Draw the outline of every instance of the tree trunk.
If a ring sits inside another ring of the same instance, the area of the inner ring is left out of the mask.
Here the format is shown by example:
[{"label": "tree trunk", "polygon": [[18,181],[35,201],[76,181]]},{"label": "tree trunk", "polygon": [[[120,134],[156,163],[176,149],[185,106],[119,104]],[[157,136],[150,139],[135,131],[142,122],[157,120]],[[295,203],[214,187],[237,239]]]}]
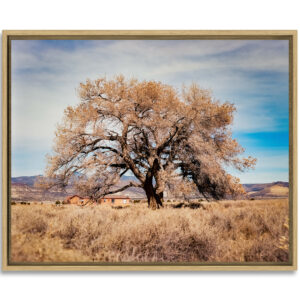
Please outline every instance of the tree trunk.
[{"label": "tree trunk", "polygon": [[154,210],[163,207],[163,193],[159,193],[159,194],[156,193],[152,183],[152,179],[150,180],[151,179],[145,181],[144,188],[147,198],[148,202],[148,207]]},{"label": "tree trunk", "polygon": [[163,207],[163,192],[159,193],[155,193],[155,196],[156,202],[159,206]]}]

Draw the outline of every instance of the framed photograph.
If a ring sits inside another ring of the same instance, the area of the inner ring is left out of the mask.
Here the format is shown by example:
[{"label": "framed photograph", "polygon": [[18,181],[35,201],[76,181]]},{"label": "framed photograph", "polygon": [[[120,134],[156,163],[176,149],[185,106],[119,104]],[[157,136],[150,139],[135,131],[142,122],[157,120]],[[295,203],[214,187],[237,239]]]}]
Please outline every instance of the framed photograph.
[{"label": "framed photograph", "polygon": [[3,125],[2,137],[3,241],[2,270],[86,270],[129,271],[274,270],[297,270],[297,125],[297,31],[27,31],[2,31]]}]

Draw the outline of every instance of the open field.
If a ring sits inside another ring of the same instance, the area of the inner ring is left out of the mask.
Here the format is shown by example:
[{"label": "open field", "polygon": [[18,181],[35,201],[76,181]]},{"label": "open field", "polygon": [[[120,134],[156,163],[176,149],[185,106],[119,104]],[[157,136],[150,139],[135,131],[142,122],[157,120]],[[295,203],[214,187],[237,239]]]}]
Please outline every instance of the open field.
[{"label": "open field", "polygon": [[288,199],[281,199],[246,201],[225,201],[206,203],[201,203],[201,208],[193,209],[187,207],[175,209],[170,206],[156,211],[149,210],[145,204],[135,204],[129,207],[121,209],[99,206],[80,207],[75,205],[56,206],[51,204],[12,205],[11,226],[11,262],[87,262],[91,261],[128,262],[283,262],[288,260]]}]

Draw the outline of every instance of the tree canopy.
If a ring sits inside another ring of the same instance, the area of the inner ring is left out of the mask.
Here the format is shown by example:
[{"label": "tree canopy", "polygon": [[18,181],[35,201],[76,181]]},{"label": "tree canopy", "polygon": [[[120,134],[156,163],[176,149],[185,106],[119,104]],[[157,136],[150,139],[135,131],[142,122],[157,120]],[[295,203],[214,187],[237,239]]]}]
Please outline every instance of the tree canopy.
[{"label": "tree canopy", "polygon": [[[180,92],[171,86],[155,81],[139,81],[135,79],[126,80],[122,75],[112,79],[100,78],[94,81],[90,80],[80,84],[78,91],[80,102],[77,106],[65,108],[63,121],[57,128],[53,154],[48,157],[46,176],[63,188],[77,173],[76,185],[81,192],[95,199],[104,195],[121,191],[131,187],[143,188],[147,196],[149,206],[154,209],[163,205],[163,194],[167,186],[187,187],[198,190],[204,197],[220,199],[228,195],[237,195],[244,191],[238,179],[227,173],[226,167],[230,166],[242,171],[254,166],[256,160],[250,157],[244,158],[239,157],[245,151],[232,136],[231,129],[235,107],[230,103],[221,103],[213,99],[210,91],[201,88],[195,84],[183,88]],[[130,170],[136,178],[124,186],[116,189],[116,184]]]}]

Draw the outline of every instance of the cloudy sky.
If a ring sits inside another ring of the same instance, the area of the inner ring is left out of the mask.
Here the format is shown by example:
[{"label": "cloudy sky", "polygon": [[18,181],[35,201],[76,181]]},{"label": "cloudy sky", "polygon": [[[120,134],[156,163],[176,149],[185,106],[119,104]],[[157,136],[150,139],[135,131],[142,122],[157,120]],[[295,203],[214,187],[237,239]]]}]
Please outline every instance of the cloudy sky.
[{"label": "cloudy sky", "polygon": [[51,152],[56,125],[62,118],[64,108],[69,105],[76,105],[79,101],[76,90],[80,82],[84,82],[87,78],[94,79],[104,75],[110,78],[121,73],[127,77],[133,77],[143,80],[156,80],[172,85],[180,90],[183,84],[188,85],[193,82],[198,83],[201,87],[212,90],[214,97],[222,102],[227,101],[234,103],[237,109],[233,127],[233,135],[246,150],[246,154],[258,158],[256,169],[243,174],[229,169],[231,174],[238,176],[243,183],[261,183],[281,180],[288,181],[288,41],[280,40],[242,40],[140,41],[129,40],[125,41],[74,41],[60,40],[45,41],[13,40],[12,46],[12,176],[26,176],[43,174],[46,162],[45,155]]}]

